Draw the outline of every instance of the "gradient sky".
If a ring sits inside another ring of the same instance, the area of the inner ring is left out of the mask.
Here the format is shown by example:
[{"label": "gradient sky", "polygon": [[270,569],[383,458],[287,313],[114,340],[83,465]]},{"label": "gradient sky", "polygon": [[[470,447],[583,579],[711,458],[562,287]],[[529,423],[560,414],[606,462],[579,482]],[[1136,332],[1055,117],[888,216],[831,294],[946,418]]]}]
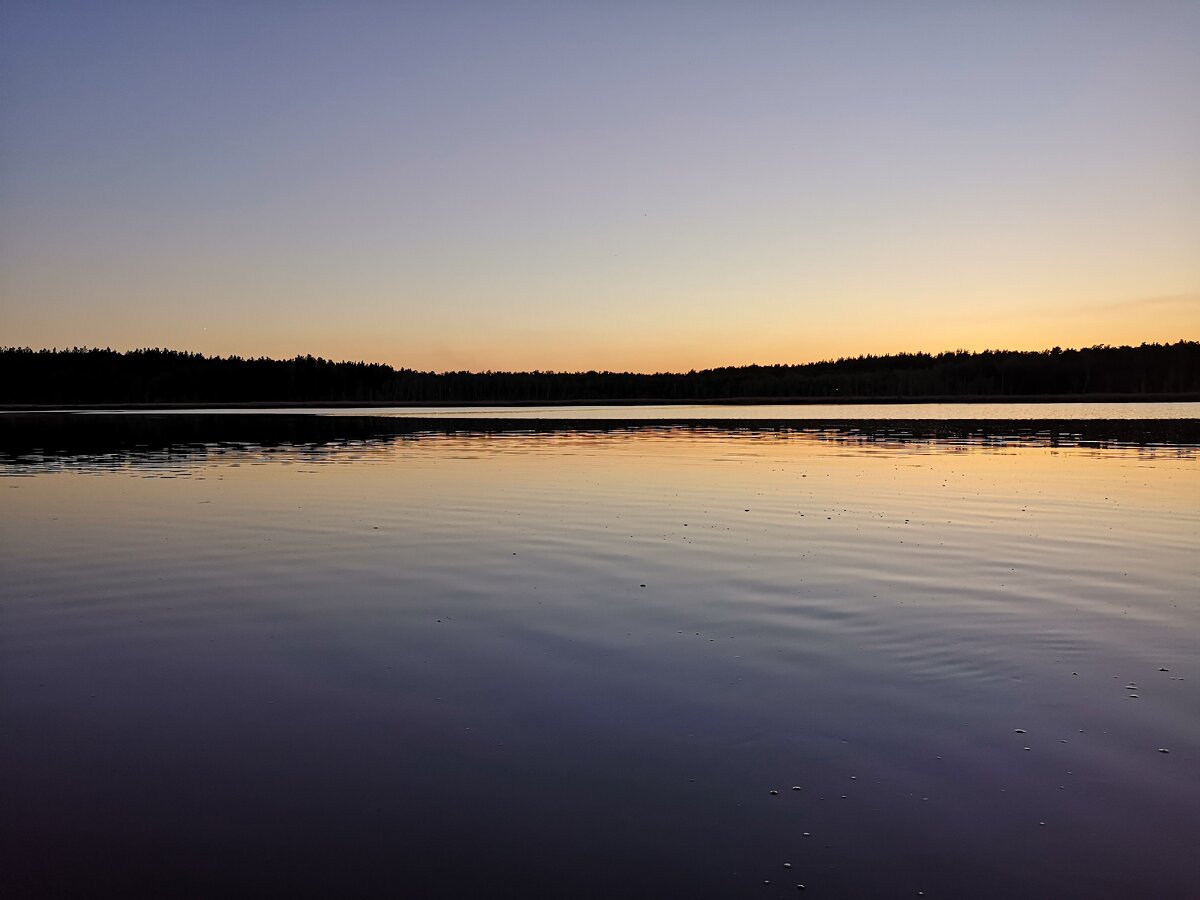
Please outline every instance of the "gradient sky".
[{"label": "gradient sky", "polygon": [[209,353],[363,359],[422,369],[683,369],[911,350],[1019,348],[1200,339],[1200,2],[1181,2],[582,2],[37,2],[7,0],[0,8],[0,345],[166,347]]}]

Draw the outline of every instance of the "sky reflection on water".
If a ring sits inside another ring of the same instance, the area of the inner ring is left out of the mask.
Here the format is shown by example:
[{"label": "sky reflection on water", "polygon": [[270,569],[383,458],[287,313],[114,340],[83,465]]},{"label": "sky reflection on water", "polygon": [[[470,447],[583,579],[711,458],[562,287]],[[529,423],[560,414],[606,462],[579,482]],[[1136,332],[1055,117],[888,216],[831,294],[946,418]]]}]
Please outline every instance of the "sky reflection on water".
[{"label": "sky reflection on water", "polygon": [[392,894],[419,896],[792,896],[800,882],[817,896],[1191,896],[1200,812],[1200,601],[1200,472],[1193,444],[1041,435],[914,437],[738,428],[372,432],[365,419],[281,424],[254,443],[213,422],[79,437],[33,456],[9,442],[3,478],[2,569],[3,856],[17,895],[110,890],[145,896]]}]

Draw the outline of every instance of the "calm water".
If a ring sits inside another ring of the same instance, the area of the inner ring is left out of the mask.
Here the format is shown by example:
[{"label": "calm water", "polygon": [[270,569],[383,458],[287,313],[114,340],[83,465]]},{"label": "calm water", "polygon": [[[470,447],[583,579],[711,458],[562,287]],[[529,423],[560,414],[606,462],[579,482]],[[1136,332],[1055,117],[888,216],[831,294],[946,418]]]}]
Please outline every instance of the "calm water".
[{"label": "calm water", "polygon": [[859,427],[458,424],[296,415],[6,417],[0,459],[0,848],[4,896],[775,897],[892,898],[1196,898],[1200,867],[1200,449],[1195,422]]},{"label": "calm water", "polygon": [[[1046,402],[1042,403],[960,403],[734,404],[600,405],[349,408],[313,410],[328,415],[363,415],[424,418],[488,418],[614,420],[755,420],[794,421],[941,419],[981,420],[1085,420],[1200,419],[1200,402],[1095,402],[1079,403]],[[272,412],[289,416],[294,410],[246,410],[221,410],[225,413],[256,415]],[[185,416],[197,411],[177,411]]]}]

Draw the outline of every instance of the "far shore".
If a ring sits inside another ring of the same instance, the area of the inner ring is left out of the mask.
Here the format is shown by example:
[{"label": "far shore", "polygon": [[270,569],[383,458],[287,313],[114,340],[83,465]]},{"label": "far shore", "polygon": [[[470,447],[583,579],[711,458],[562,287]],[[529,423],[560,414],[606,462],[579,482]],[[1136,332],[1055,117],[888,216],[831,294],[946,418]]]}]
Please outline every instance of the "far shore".
[{"label": "far shore", "polygon": [[433,401],[411,402],[381,401],[280,401],[204,402],[200,401],[132,403],[50,404],[0,404],[0,412],[49,411],[110,411],[281,409],[371,409],[486,408],[505,407],[528,408],[593,406],[652,406],[809,405],[861,405],[1027,403],[1121,403],[1200,402],[1200,393],[1137,394],[1095,393],[1089,394],[892,396],[884,397],[755,397],[688,399],[588,399],[533,401]]}]

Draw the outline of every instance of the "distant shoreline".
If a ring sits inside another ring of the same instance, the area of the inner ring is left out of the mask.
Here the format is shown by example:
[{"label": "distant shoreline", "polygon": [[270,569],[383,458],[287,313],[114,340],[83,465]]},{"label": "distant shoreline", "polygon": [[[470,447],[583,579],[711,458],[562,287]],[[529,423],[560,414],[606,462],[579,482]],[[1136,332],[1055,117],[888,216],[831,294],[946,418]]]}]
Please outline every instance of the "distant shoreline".
[{"label": "distant shoreline", "polygon": [[421,372],[374,363],[336,362],[310,356],[284,360],[209,357],[184,351],[149,349],[126,352],[82,348],[60,351],[0,348],[0,404],[9,411],[33,409],[127,410],[170,409],[464,408],[515,406],[533,409],[564,406],[727,405],[776,404],[801,407],[823,404],[1175,402],[1200,399],[1200,341],[1180,341],[1174,344],[1036,351],[962,351],[868,356],[794,365],[753,365],[677,373],[551,372]]},{"label": "distant shoreline", "polygon": [[0,412],[42,411],[107,411],[286,409],[397,409],[514,407],[519,408],[657,406],[691,407],[706,406],[768,405],[777,406],[948,404],[1021,403],[1119,403],[1200,402],[1200,392],[1163,394],[1124,393],[1009,395],[953,395],[862,397],[833,396],[825,397],[753,397],[690,399],[685,400],[645,398],[618,400],[609,399],[558,401],[293,401],[204,402],[200,401],[137,403],[40,404],[0,404]]}]

